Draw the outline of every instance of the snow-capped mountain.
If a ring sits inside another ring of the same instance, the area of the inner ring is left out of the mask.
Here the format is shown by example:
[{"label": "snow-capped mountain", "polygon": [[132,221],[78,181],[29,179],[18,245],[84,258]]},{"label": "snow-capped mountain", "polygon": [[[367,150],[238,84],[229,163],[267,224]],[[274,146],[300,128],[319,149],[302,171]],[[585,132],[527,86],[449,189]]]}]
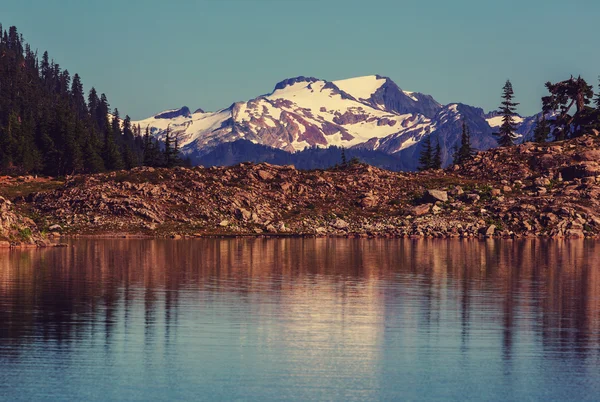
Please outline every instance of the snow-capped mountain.
[{"label": "snow-capped mountain", "polygon": [[198,159],[222,143],[244,140],[290,152],[300,151],[310,147],[342,146],[381,151],[407,159],[405,166],[415,169],[422,139],[430,135],[442,145],[444,161],[449,162],[454,148],[459,142],[463,118],[471,128],[473,145],[482,150],[497,145],[492,133],[500,125],[499,118],[491,114],[486,115],[481,109],[461,104],[442,105],[429,95],[403,90],[389,78],[376,75],[330,82],[311,77],[297,77],[279,82],[271,93],[248,101],[235,103],[228,108],[213,112],[205,112],[199,109],[192,113],[188,107],[162,112],[152,117],[134,123],[144,129],[148,126],[153,136],[163,139],[167,128],[178,137],[182,151],[194,159]]}]

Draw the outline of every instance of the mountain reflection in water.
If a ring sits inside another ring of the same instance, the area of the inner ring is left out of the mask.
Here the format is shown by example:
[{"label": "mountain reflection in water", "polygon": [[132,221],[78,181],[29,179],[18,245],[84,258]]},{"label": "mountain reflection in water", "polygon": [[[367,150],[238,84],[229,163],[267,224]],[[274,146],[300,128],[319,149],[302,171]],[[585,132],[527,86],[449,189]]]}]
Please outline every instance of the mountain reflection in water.
[{"label": "mountain reflection in water", "polygon": [[0,394],[11,400],[51,399],[128,400],[179,399],[323,399],[346,400],[385,399],[594,399],[600,392],[600,244],[592,241],[498,241],[294,239],[209,239],[205,240],[76,240],[66,249],[0,251]]}]

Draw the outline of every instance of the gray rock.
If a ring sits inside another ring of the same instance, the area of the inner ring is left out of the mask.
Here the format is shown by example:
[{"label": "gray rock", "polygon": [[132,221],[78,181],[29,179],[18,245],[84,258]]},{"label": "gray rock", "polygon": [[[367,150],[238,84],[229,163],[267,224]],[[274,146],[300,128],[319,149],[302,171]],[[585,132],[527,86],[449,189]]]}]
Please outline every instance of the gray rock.
[{"label": "gray rock", "polygon": [[435,201],[447,202],[448,200],[448,194],[446,191],[436,190],[428,190],[425,197],[428,201],[437,202]]},{"label": "gray rock", "polygon": [[345,221],[341,219],[338,218],[331,226],[335,228],[335,229],[342,230],[347,229],[349,226],[349,224]]}]

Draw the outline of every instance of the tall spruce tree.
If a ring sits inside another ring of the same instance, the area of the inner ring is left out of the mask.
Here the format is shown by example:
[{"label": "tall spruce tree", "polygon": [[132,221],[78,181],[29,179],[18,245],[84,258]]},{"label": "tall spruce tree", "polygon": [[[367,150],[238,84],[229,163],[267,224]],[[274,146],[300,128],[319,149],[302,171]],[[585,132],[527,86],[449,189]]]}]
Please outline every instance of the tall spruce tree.
[{"label": "tall spruce tree", "polygon": [[160,152],[158,146],[154,140],[151,136],[149,132],[149,127],[146,127],[146,129],[143,140],[143,162],[144,166],[159,167],[163,164]]},{"label": "tall spruce tree", "polygon": [[434,154],[433,156],[433,149],[430,135],[428,135],[423,142],[423,148],[420,155],[419,161],[419,165],[418,170],[420,171],[424,171],[432,168]]},{"label": "tall spruce tree", "polygon": [[165,134],[164,149],[163,154],[164,166],[167,167],[171,167],[171,154],[172,156],[171,145],[170,126],[168,126]]},{"label": "tall spruce tree", "polygon": [[542,113],[542,119],[538,115],[536,118],[536,124],[533,131],[533,141],[539,143],[543,143],[547,141],[550,135],[551,129],[544,115]]},{"label": "tall spruce tree", "polygon": [[460,146],[456,150],[454,154],[454,158],[453,163],[457,165],[462,165],[471,159],[473,155],[474,151],[471,144],[470,130],[465,121],[463,119],[462,126],[461,141]]},{"label": "tall spruce tree", "polygon": [[164,144],[165,146],[163,154],[164,166],[168,168],[171,168],[179,165],[180,162],[178,146],[178,139],[177,135],[173,135],[170,130],[170,127],[168,127],[165,135],[165,139]]},{"label": "tall spruce tree", "polygon": [[433,156],[431,168],[434,169],[441,169],[442,167],[442,155],[441,146],[438,138],[436,147]]},{"label": "tall spruce tree", "polygon": [[517,137],[515,133],[516,129],[516,123],[514,119],[516,115],[516,106],[520,104],[513,101],[514,93],[510,80],[507,80],[503,88],[502,101],[499,111],[502,117],[502,124],[500,127],[499,132],[494,134],[497,138],[499,146],[509,146],[514,145],[515,138]]},{"label": "tall spruce tree", "polygon": [[598,93],[597,91],[596,98],[594,99],[594,103],[596,107],[597,108],[595,109],[600,111],[600,76],[597,78],[599,78]]}]

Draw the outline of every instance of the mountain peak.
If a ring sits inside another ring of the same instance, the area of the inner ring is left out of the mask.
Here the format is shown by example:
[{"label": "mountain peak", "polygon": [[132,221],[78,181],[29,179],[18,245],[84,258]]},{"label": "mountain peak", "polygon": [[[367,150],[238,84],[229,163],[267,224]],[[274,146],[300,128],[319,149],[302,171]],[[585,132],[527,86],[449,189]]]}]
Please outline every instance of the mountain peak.
[{"label": "mountain peak", "polygon": [[178,117],[191,117],[191,113],[190,109],[186,106],[184,106],[179,109],[175,109],[169,110],[162,112],[155,116],[155,119],[170,119]]},{"label": "mountain peak", "polygon": [[311,77],[299,76],[297,77],[290,78],[280,81],[280,82],[276,84],[274,91],[284,89],[289,86],[291,86],[297,83],[304,83],[302,82],[310,83],[320,81],[320,80],[314,77]]},{"label": "mountain peak", "polygon": [[357,99],[368,99],[380,89],[389,79],[378,75],[370,75],[366,76],[358,77],[335,81],[332,82],[341,90],[353,96]]}]

